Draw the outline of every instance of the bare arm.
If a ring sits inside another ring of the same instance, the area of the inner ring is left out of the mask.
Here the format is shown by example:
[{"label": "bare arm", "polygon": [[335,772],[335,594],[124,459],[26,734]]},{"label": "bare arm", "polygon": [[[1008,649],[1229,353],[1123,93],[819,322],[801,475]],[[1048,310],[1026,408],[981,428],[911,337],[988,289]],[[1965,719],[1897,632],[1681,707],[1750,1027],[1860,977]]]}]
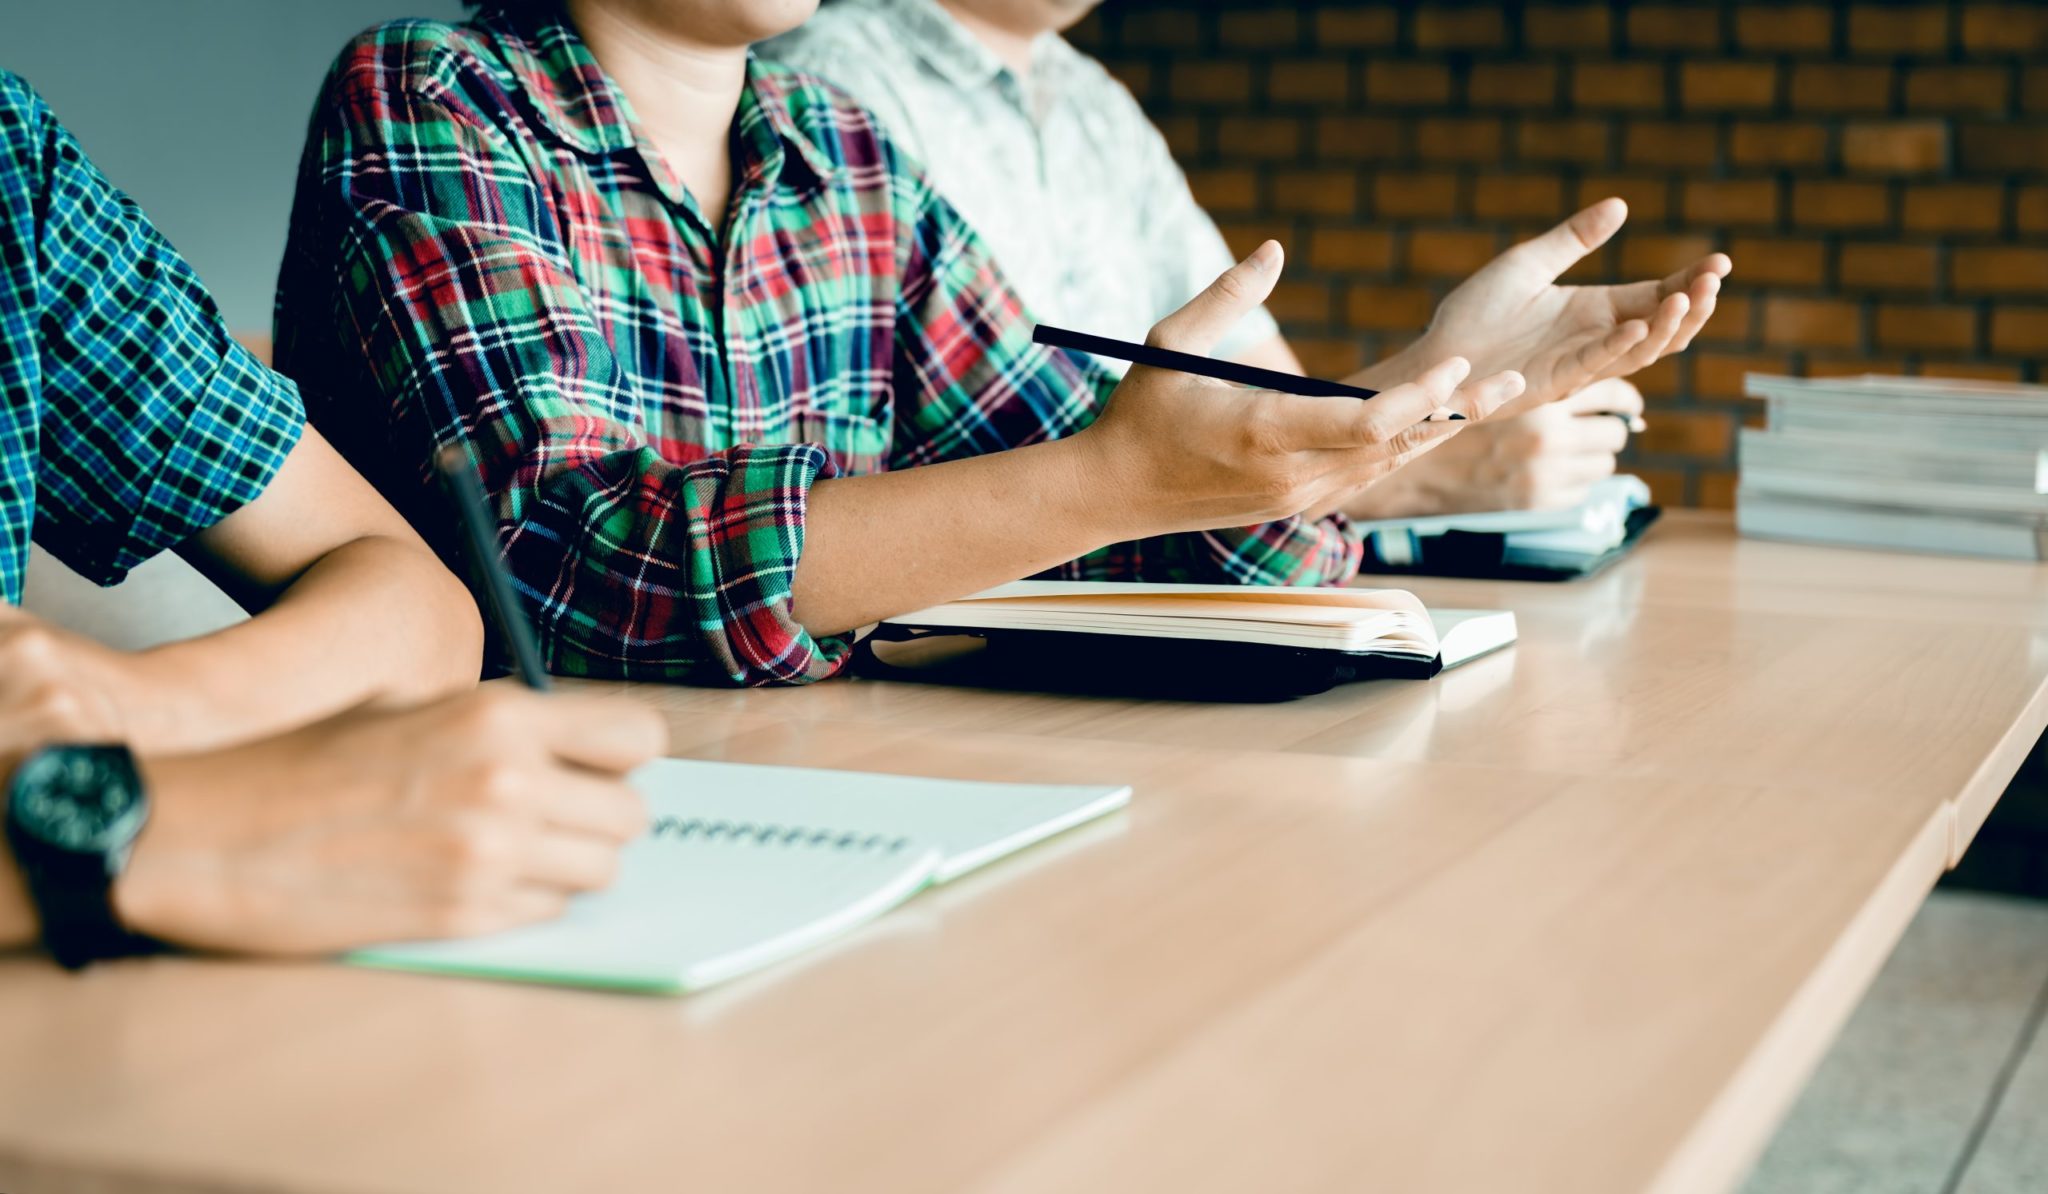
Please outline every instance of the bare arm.
[{"label": "bare arm", "polygon": [[267,735],[367,702],[418,702],[472,684],[480,671],[482,632],[476,607],[462,584],[443,567],[406,523],[310,428],[261,497],[181,547],[180,552],[245,606],[259,610],[253,619],[215,634],[162,647],[133,657],[136,707],[144,711],[139,748],[189,751]]}]

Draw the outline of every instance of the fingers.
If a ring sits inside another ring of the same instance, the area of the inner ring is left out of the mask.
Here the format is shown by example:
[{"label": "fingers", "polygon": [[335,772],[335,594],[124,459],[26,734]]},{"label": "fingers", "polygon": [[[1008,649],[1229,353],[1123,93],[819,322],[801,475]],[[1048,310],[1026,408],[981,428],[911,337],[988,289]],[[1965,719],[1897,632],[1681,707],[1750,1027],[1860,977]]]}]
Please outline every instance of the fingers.
[{"label": "fingers", "polygon": [[1621,228],[1627,217],[1627,205],[1618,198],[1608,198],[1580,211],[1547,232],[1510,250],[1530,261],[1547,279],[1554,279],[1578,261],[1604,244]]},{"label": "fingers", "polygon": [[1603,415],[1577,415],[1563,421],[1554,431],[1554,450],[1562,456],[1611,458],[1627,447],[1629,428],[1621,420]]},{"label": "fingers", "polygon": [[541,817],[551,826],[619,844],[632,840],[646,829],[648,819],[644,802],[636,791],[626,784],[585,773],[559,772],[547,777],[545,791],[540,793],[535,803]]},{"label": "fingers", "polygon": [[1602,377],[1632,374],[1653,364],[1668,350],[1691,308],[1689,296],[1682,293],[1669,296],[1660,304],[1640,340],[1598,374]]},{"label": "fingers", "polygon": [[1694,279],[1686,293],[1692,308],[1667,351],[1676,352],[1686,350],[1714,312],[1721,284],[1720,274],[1702,273]]},{"label": "fingers", "polygon": [[547,746],[563,761],[606,773],[623,774],[665,753],[669,736],[665,720],[654,710],[637,702],[585,694],[560,693],[534,698],[542,703],[540,728]]},{"label": "fingers", "polygon": [[1466,358],[1454,356],[1438,363],[1413,382],[1395,387],[1360,405],[1364,417],[1357,424],[1357,437],[1349,441],[1352,445],[1388,443],[1395,437],[1424,422],[1431,413],[1441,407],[1449,407],[1472,418],[1475,412],[1453,405],[1453,397],[1470,374],[1470,363]]},{"label": "fingers", "polygon": [[1206,355],[1240,319],[1268,298],[1281,273],[1285,255],[1277,241],[1266,241],[1250,256],[1225,272],[1187,304],[1158,323],[1147,337],[1147,345]]},{"label": "fingers", "polygon": [[525,885],[567,893],[595,891],[609,887],[618,876],[620,851],[616,843],[576,834],[555,832],[535,835],[526,846],[520,869]]}]

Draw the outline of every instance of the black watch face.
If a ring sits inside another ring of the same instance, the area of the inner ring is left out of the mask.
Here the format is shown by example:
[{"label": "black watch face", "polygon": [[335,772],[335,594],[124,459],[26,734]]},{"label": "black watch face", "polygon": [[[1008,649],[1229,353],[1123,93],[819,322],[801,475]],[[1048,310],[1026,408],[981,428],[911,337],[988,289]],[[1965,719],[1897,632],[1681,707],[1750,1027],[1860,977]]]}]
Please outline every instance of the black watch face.
[{"label": "black watch face", "polygon": [[12,816],[17,825],[52,846],[72,852],[93,853],[114,850],[127,843],[139,831],[147,806],[129,752],[117,747],[63,747],[42,751],[21,765],[12,783]]}]

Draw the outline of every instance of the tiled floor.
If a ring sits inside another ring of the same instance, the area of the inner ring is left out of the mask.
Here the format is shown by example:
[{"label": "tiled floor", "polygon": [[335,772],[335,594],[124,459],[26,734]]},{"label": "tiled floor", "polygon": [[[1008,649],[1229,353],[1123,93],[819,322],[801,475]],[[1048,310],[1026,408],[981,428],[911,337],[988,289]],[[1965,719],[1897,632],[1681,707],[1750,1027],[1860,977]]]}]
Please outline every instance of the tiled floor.
[{"label": "tiled floor", "polygon": [[1745,1194],[2041,1194],[2048,1191],[2048,1033],[2041,1024],[2048,1009],[2048,903],[1943,890],[1930,897],[1742,1189]]}]

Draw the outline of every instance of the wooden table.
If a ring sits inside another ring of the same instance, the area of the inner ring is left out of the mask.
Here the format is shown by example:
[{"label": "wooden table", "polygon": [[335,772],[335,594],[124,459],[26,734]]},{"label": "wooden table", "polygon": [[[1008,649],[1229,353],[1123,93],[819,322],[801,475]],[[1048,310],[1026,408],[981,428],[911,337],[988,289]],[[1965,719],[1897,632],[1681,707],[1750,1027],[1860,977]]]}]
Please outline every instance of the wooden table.
[{"label": "wooden table", "polygon": [[1722,518],[1675,516],[1622,568],[1577,586],[1419,582],[1432,604],[1515,608],[1521,645],[1428,683],[1375,683],[1277,706],[1187,706],[853,682],[771,692],[642,689],[671,713],[679,755],[982,778],[1134,782],[1129,812],[917,901],[835,949],[699,997],[674,1002],[303,966],[151,960],[70,980],[31,960],[0,962],[0,1190],[582,1191],[1604,1191],[1725,1189],[1755,1153],[1935,878],[1957,855],[2048,720],[2048,569],[1736,541]]}]

